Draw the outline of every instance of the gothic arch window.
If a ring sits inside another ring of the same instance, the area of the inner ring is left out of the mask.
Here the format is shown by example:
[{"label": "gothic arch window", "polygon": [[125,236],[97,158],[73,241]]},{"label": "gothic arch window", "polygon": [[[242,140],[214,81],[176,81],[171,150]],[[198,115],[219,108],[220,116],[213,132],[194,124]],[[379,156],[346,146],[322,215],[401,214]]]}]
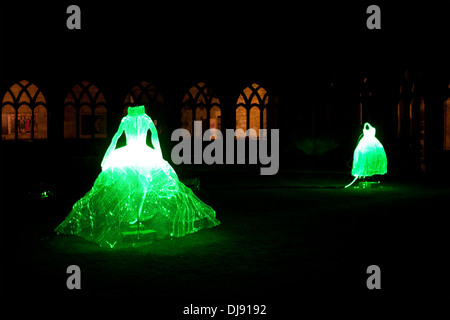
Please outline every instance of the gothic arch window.
[{"label": "gothic arch window", "polygon": [[[196,135],[201,138],[204,131],[208,129],[216,129],[221,130],[221,109],[219,100],[211,88],[207,86],[204,82],[199,82],[190,88],[184,97],[181,112],[181,122],[182,128],[187,129],[190,133],[192,137],[193,133],[193,127],[194,121],[201,121],[202,125],[202,130],[195,130]],[[215,139],[215,136],[211,135],[210,139]]]},{"label": "gothic arch window", "polygon": [[2,110],[1,114],[2,124],[2,140],[43,140],[47,139],[47,115],[46,100],[40,89],[34,84],[26,80],[22,80],[9,88],[5,94],[2,101]]},{"label": "gothic arch window", "polygon": [[82,81],[73,87],[67,95],[64,102],[64,138],[71,139],[80,138],[80,139],[103,138],[107,138],[107,125],[106,120],[107,114],[106,101],[103,94],[99,88],[88,81]]},{"label": "gothic arch window", "polygon": [[268,92],[262,87],[254,82],[251,86],[245,88],[238,98],[236,105],[236,129],[242,129],[244,133],[240,132],[236,133],[237,138],[245,138],[245,131],[249,128],[254,130],[250,130],[250,139],[259,139],[259,129],[267,129],[267,108],[269,100]]},{"label": "gothic arch window", "polygon": [[164,100],[162,95],[155,86],[150,84],[149,82],[143,81],[133,87],[129,93],[125,96],[124,104],[123,115],[126,116],[128,107],[133,106],[137,106],[144,105],[146,113],[151,117],[154,122],[159,134],[163,133],[163,128],[166,121],[165,106]]}]

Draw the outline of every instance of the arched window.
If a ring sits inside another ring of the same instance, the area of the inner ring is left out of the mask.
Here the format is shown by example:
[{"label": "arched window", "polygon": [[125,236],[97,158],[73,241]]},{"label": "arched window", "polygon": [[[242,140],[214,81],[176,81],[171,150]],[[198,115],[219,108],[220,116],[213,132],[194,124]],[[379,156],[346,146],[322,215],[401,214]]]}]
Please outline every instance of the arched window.
[{"label": "arched window", "polygon": [[[444,103],[444,150],[450,150],[450,96]],[[450,89],[450,84],[449,87]]]},{"label": "arched window", "polygon": [[[245,131],[249,128],[256,130],[254,131],[250,131],[250,139],[259,139],[259,129],[267,129],[267,108],[269,100],[269,96],[266,90],[262,87],[255,83],[254,83],[249,87],[245,88],[238,98],[236,105],[236,129],[241,129]],[[240,133],[236,133],[238,138],[245,138],[245,134]]]},{"label": "arched window", "polygon": [[[207,86],[204,82],[199,82],[190,88],[183,98],[183,105],[181,111],[181,123],[182,127],[188,130],[192,137],[193,131],[193,121],[202,121],[202,133],[200,130],[196,130],[197,136],[201,138],[204,131],[208,129],[216,129],[221,130],[221,113],[220,102],[219,100],[211,88]],[[210,139],[215,139],[215,136],[211,135]]]},{"label": "arched window", "polygon": [[132,106],[136,106],[145,105],[145,112],[151,117],[157,128],[160,135],[163,131],[164,132],[163,128],[165,127],[166,119],[166,110],[164,100],[162,94],[158,91],[156,87],[145,81],[143,81],[133,87],[129,93],[125,96],[124,104],[123,115],[126,116],[128,107]]},{"label": "arched window", "polygon": [[97,138],[107,138],[107,124],[106,119],[107,115],[106,102],[103,94],[98,87],[87,81],[82,81],[74,86],[67,95],[64,102],[64,138],[72,139],[74,138],[89,139],[94,137]]},{"label": "arched window", "polygon": [[22,80],[9,88],[5,94],[2,103],[2,140],[43,140],[47,139],[47,115],[46,100],[43,94],[37,86],[26,80]]}]

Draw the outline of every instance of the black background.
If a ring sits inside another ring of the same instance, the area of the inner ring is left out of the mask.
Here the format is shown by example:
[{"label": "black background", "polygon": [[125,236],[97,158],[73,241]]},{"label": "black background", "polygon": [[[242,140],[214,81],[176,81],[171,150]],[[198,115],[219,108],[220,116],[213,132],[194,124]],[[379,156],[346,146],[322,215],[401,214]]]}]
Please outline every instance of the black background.
[{"label": "black background", "polygon": [[[129,1],[116,3],[91,1],[51,3],[47,1],[29,3],[15,2],[2,6],[2,71],[6,76],[18,73],[52,77],[74,76],[89,73],[97,77],[126,76],[151,71],[159,76],[167,77],[197,74],[212,77],[245,77],[256,72],[286,77],[290,75],[303,78],[312,77],[320,71],[335,69],[360,70],[400,64],[426,67],[443,61],[445,56],[446,32],[448,28],[443,7],[417,2],[397,2],[377,1],[381,9],[382,30],[367,30],[366,25],[366,8],[371,2],[360,1],[353,3],[325,2],[275,2],[271,3],[251,2],[143,2]],[[81,30],[67,30],[66,25],[66,7],[72,3],[81,7]],[[258,67],[259,63],[264,63],[265,70]]]},{"label": "black background", "polygon": [[[428,72],[429,79],[435,73],[438,78],[448,77],[448,43],[449,25],[443,1],[438,6],[427,2],[358,1],[353,3],[331,1],[299,2],[276,1],[268,2],[207,2],[165,1],[160,3],[151,1],[140,2],[132,1],[99,2],[95,1],[57,1],[1,3],[0,84],[5,88],[20,80],[72,83],[81,79],[96,80],[105,86],[120,87],[122,82],[134,83],[142,79],[160,80],[166,83],[184,81],[191,82],[204,80],[220,82],[223,90],[240,82],[259,80],[278,81],[288,95],[284,96],[283,109],[297,108],[295,95],[306,95],[327,77],[334,74],[357,79],[364,72],[372,73],[380,82],[393,80],[384,78],[390,69],[401,75],[406,68]],[[419,282],[435,293],[442,286],[438,283],[445,267],[438,265],[439,274],[431,274],[435,268],[420,260],[419,266],[426,274],[421,273]],[[81,30],[67,30],[66,25],[66,7],[75,3],[81,7]],[[366,7],[375,3],[381,7],[381,30],[367,30],[366,25]],[[406,283],[416,272],[408,267],[414,263],[410,261],[404,265],[396,264],[397,275],[405,271],[402,281]],[[320,307],[325,308],[331,300],[340,302],[342,307],[356,308],[351,301],[342,301],[338,291]],[[401,232],[393,232],[397,241],[404,235],[414,235],[414,230],[401,230],[402,219],[398,217],[394,224]],[[422,214],[431,208],[424,204],[422,212],[417,212],[411,225],[415,227],[421,224]],[[293,296],[288,307],[279,302],[278,309],[293,310],[296,300]],[[63,286],[66,274],[57,276],[45,275]],[[441,243],[432,250],[443,256],[446,243]],[[421,235],[426,240],[434,231],[424,228]],[[377,227],[383,228],[391,220],[384,216]],[[170,310],[174,308],[172,301],[160,302]],[[399,262],[393,249],[389,253],[392,261]],[[410,296],[398,299],[407,307]],[[379,301],[368,299],[367,308],[377,308],[369,301]],[[364,231],[359,230],[359,238],[364,239]],[[443,206],[444,200],[439,197],[438,206]],[[21,272],[25,273],[28,266],[22,266]],[[427,284],[428,273],[433,282]],[[344,285],[344,279],[335,282]],[[386,241],[382,248],[390,247]],[[395,304],[395,297],[391,297],[391,303]],[[314,95],[306,101],[317,99]],[[146,310],[137,308],[139,314]],[[289,84],[292,78],[296,84]]]}]

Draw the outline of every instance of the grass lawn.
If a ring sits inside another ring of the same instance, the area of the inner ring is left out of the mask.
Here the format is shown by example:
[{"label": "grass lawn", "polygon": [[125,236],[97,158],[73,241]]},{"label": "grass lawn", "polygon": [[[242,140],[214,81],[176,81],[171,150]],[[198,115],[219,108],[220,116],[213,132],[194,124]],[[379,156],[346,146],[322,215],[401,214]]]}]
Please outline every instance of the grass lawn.
[{"label": "grass lawn", "polygon": [[[75,169],[63,177],[58,174],[44,175],[54,188],[55,196],[43,199],[34,198],[22,191],[33,187],[10,180],[15,189],[4,190],[2,202],[12,204],[2,210],[2,288],[7,302],[30,301],[49,303],[78,301],[76,305],[101,300],[122,301],[127,305],[139,300],[138,310],[163,310],[174,317],[182,314],[183,307],[192,303],[200,306],[213,305],[224,308],[229,304],[265,304],[272,315],[293,315],[311,302],[337,303],[344,307],[355,305],[408,305],[416,302],[449,300],[449,294],[444,292],[445,256],[448,252],[448,223],[450,187],[441,180],[425,177],[410,177],[390,175],[381,178],[381,188],[371,190],[337,188],[349,183],[353,178],[347,173],[302,171],[296,168],[282,169],[277,176],[259,176],[256,171],[235,166],[231,168],[206,167],[178,169],[180,177],[199,177],[202,182],[198,197],[214,208],[222,225],[181,238],[164,239],[149,245],[128,249],[106,249],[74,236],[56,236],[53,230],[66,216],[74,202],[90,188],[98,173],[93,169],[80,176]],[[381,269],[381,290],[368,290],[366,268],[377,264]],[[67,290],[68,265],[78,265],[81,270],[81,290]]]}]

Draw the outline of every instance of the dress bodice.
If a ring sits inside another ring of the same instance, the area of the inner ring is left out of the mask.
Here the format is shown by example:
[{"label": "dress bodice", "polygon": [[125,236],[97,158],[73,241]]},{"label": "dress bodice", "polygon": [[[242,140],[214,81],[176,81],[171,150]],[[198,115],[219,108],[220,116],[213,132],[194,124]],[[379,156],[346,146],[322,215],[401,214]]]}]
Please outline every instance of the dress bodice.
[{"label": "dress bodice", "polygon": [[375,137],[376,131],[376,129],[370,125],[370,124],[366,122],[364,126],[363,133],[364,133],[364,137]]},{"label": "dress bodice", "polygon": [[[155,154],[158,159],[162,157],[157,130],[152,120],[145,112],[144,106],[138,107],[128,107],[128,115],[122,119],[119,129],[114,136],[110,145],[106,152],[102,162],[103,171],[112,166],[129,166],[131,165],[148,166],[148,163],[144,164],[144,162],[148,160],[145,156],[147,154],[152,154],[152,161]],[[116,149],[116,145],[119,138],[125,131],[126,141],[126,147]],[[149,147],[147,144],[147,133],[150,128],[151,134],[151,141],[153,148]]]},{"label": "dress bodice", "polygon": [[125,133],[127,142],[127,146],[142,146],[146,145],[146,140],[147,132],[150,128],[150,123],[151,119],[147,115],[128,115],[122,119],[122,123]]}]

